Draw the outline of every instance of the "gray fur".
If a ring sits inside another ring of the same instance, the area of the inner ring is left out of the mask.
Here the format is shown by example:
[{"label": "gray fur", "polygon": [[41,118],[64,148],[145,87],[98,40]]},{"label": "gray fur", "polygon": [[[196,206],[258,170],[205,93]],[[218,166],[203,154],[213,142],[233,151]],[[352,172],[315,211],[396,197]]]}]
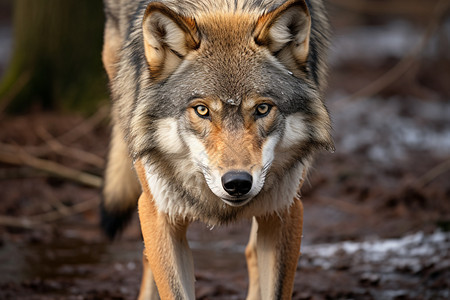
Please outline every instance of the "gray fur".
[{"label": "gray fur", "polygon": [[[203,186],[188,187],[175,174],[179,171],[173,163],[173,158],[159,149],[155,138],[156,122],[161,119],[171,117],[179,120],[183,125],[183,114],[192,98],[206,96],[214,96],[226,103],[229,99],[233,99],[233,105],[238,105],[247,98],[256,94],[269,97],[274,101],[282,115],[277,122],[278,126],[266,134],[283,134],[285,118],[294,113],[302,112],[307,123],[309,140],[290,150],[290,158],[270,169],[264,191],[277,184],[282,185],[280,174],[289,173],[300,164],[308,165],[314,152],[320,148],[332,148],[329,119],[323,104],[323,92],[326,82],[326,55],[328,44],[328,25],[321,0],[312,0],[306,1],[312,17],[312,25],[309,56],[304,68],[305,77],[296,77],[273,56],[268,58],[260,53],[256,53],[242,45],[221,45],[228,40],[215,40],[207,35],[208,27],[203,27],[201,20],[205,15],[219,13],[264,15],[285,2],[281,0],[222,0],[184,1],[172,0],[160,1],[180,14],[193,18],[198,21],[200,31],[211,50],[193,63],[183,61],[176,71],[164,80],[156,82],[151,80],[145,57],[143,44],[142,21],[149,0],[134,1],[128,0],[104,0],[107,19],[107,28],[119,32],[122,48],[118,51],[117,74],[112,80],[111,87],[113,102],[114,120],[123,132],[132,159],[144,158],[158,170],[160,176],[172,182],[173,194],[178,195],[180,201],[189,203],[204,214],[206,220],[223,223],[236,219],[240,213],[239,208],[228,207],[222,210],[222,215],[217,217],[217,206],[198,201],[199,194],[195,191],[208,189],[201,173],[194,168],[190,175],[196,183]],[[240,54],[226,57],[213,50],[225,47],[243,47],[233,52]],[[239,122],[239,113],[235,118],[229,117],[228,124],[236,126]],[[180,136],[189,128],[183,127],[179,131]],[[328,132],[325,138],[318,133]]]}]

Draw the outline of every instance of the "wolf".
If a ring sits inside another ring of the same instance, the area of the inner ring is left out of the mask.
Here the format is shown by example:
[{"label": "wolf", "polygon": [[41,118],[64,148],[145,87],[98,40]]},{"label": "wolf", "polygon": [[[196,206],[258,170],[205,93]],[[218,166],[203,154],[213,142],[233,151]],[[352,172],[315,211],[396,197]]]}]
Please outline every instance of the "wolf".
[{"label": "wolf", "polygon": [[122,230],[137,207],[145,246],[143,261],[144,267],[139,299],[195,299],[193,258],[186,237],[186,230],[191,222],[200,221],[210,225],[228,224],[241,219],[252,219],[250,239],[245,251],[250,281],[247,299],[290,299],[300,251],[303,211],[299,189],[306,177],[315,153],[323,149],[333,151],[330,117],[324,102],[324,90],[326,86],[329,25],[322,0],[160,0],[104,0],[106,19],[104,36],[103,63],[109,78],[112,102],[112,135],[102,195],[101,221],[106,233],[112,238]]}]

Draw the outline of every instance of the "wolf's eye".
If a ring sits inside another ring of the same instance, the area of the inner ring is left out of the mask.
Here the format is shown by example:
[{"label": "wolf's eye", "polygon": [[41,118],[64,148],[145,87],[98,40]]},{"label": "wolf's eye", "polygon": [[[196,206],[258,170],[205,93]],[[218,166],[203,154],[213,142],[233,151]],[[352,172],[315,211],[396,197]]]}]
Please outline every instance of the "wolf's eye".
[{"label": "wolf's eye", "polygon": [[269,114],[270,111],[272,107],[271,105],[264,103],[259,105],[258,105],[256,109],[255,115],[259,118],[264,117]]},{"label": "wolf's eye", "polygon": [[208,118],[209,116],[209,110],[206,106],[202,105],[197,105],[199,106],[195,106],[194,108],[197,115],[202,118]]}]

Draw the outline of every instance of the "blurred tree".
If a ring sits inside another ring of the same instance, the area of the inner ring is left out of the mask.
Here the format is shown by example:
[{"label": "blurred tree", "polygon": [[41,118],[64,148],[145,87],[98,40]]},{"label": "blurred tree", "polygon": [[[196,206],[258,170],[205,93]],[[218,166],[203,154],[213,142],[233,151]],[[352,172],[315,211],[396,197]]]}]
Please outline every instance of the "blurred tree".
[{"label": "blurred tree", "polygon": [[102,38],[104,21],[102,0],[14,0],[14,13],[13,20],[14,38],[13,55],[5,74],[0,83],[0,99],[9,102],[7,110],[15,112],[26,111],[31,107],[36,106],[46,109],[67,109],[88,112],[94,110],[98,105],[99,101],[106,98],[106,75],[102,68],[101,57]]}]

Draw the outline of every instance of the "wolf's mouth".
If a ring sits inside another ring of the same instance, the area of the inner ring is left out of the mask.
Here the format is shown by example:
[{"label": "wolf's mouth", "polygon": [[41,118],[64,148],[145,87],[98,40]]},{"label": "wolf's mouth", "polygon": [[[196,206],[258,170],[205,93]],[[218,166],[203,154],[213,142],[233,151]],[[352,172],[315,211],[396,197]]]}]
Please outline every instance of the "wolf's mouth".
[{"label": "wolf's mouth", "polygon": [[252,198],[247,197],[245,198],[233,198],[231,199],[221,198],[225,203],[231,206],[236,207],[242,206],[248,203],[251,199]]}]

